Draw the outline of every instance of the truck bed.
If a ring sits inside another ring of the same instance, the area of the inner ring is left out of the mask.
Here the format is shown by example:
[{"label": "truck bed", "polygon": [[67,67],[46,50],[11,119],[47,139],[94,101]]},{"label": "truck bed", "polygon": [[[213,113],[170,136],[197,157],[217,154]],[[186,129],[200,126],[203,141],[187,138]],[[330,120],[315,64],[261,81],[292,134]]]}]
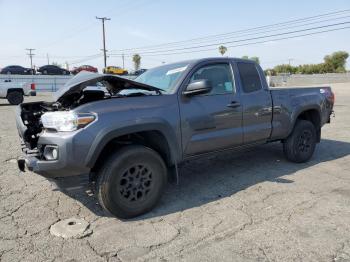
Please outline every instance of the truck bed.
[{"label": "truck bed", "polygon": [[270,90],[273,102],[273,109],[272,132],[271,139],[279,139],[285,137],[290,133],[294,124],[294,120],[297,116],[299,112],[307,110],[309,108],[318,108],[318,112],[320,117],[320,128],[326,123],[330,121],[330,117],[334,101],[334,95],[329,86],[320,86],[318,87],[271,87]]}]

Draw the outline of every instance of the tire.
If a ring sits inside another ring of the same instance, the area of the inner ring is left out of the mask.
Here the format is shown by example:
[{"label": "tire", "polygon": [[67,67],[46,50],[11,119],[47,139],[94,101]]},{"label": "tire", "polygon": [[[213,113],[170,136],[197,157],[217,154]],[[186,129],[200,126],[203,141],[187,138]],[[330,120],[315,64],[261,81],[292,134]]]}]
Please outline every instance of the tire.
[{"label": "tire", "polygon": [[292,133],[290,135],[285,141],[283,145],[283,150],[285,155],[288,160],[294,162],[299,163],[303,163],[308,161],[312,156],[314,152],[316,144],[316,130],[314,125],[310,121],[302,120],[298,120],[296,123]]},{"label": "tire", "polygon": [[132,218],[150,211],[158,202],[162,194],[166,184],[167,178],[167,169],[163,160],[158,153],[147,147],[136,145],[124,147],[117,151],[109,157],[98,173],[96,184],[97,197],[102,207],[110,213],[119,218],[125,219]]},{"label": "tire", "polygon": [[48,73],[48,71],[47,70],[43,70],[42,74],[45,75],[49,74]]},{"label": "tire", "polygon": [[7,71],[7,75],[11,75],[11,71]]},{"label": "tire", "polygon": [[23,94],[21,92],[17,91],[13,91],[9,93],[8,92],[7,98],[8,102],[12,105],[18,105],[23,102]]}]

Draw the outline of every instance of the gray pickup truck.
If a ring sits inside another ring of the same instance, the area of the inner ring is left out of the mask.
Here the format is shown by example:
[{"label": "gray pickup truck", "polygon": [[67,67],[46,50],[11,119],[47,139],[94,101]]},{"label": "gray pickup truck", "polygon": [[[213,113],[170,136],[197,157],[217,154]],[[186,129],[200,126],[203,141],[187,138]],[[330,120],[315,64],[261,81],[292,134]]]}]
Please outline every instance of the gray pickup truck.
[{"label": "gray pickup truck", "polygon": [[312,157],[316,144],[321,140],[321,128],[325,123],[329,123],[334,101],[334,95],[329,87],[293,88],[269,88],[262,70],[258,64],[247,60],[228,58],[207,58],[164,65],[147,71],[133,81],[112,75],[102,75],[90,73],[80,73],[54,94],[55,102],[38,102],[21,104],[17,109],[16,120],[25,157],[17,162],[22,171],[27,169],[49,178],[63,177],[87,174],[96,186],[97,196],[103,208],[119,218],[129,218],[145,213],[154,207],[161,196],[169,176],[178,177],[178,165],[185,160],[189,160],[195,157],[232,149],[238,149],[281,140],[287,160],[299,163],[307,161]]}]

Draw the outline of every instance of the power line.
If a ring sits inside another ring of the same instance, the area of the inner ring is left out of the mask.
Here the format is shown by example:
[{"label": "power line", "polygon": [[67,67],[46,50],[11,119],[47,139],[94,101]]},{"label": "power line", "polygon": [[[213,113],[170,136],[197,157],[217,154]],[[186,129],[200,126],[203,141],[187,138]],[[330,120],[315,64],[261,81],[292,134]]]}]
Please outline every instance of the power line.
[{"label": "power line", "polygon": [[[97,25],[93,22],[83,26],[64,37],[62,37],[52,42],[45,46],[40,48],[41,49],[46,49],[50,47],[58,44],[69,39],[73,38],[77,36],[81,33],[86,31]],[[124,4],[122,7],[118,7],[118,17],[119,17],[126,14],[128,12],[132,10],[129,8],[135,6],[133,5],[129,5],[128,1],[125,6]],[[108,12],[112,8],[108,8],[104,13]],[[132,3],[134,4],[138,2],[136,1],[142,1],[140,0],[136,0]]]},{"label": "power line", "polygon": [[77,60],[70,62],[70,65],[79,64],[83,62],[93,60],[99,58],[103,56],[102,54],[99,54],[95,55],[89,56],[83,59]]},{"label": "power line", "polygon": [[33,56],[36,55],[31,52],[35,50],[36,49],[31,48],[26,48],[25,50],[29,51],[30,52],[26,55],[28,55],[30,59],[31,69],[33,69],[33,64],[32,62]]},{"label": "power line", "polygon": [[[224,40],[235,39],[243,36],[258,35],[271,32],[280,31],[283,29],[292,29],[300,27],[303,27],[315,24],[321,24],[325,22],[327,22],[349,18],[350,16],[341,16],[343,17],[338,17],[319,21],[300,24],[301,25],[288,26],[290,25],[285,25],[282,27],[275,29],[271,29],[259,32],[245,33],[235,36],[227,36],[218,38],[213,40],[211,39],[206,40],[198,42],[196,43],[199,44],[206,43],[216,41],[216,44],[220,39],[220,43]],[[166,50],[151,48],[153,49],[145,49],[145,51],[166,51]],[[174,46],[185,46],[186,48],[186,44],[181,44]],[[144,52],[139,50],[135,52],[142,53]]]},{"label": "power line", "polygon": [[216,38],[222,36],[226,36],[232,34],[242,33],[246,32],[255,31],[268,28],[273,27],[284,25],[289,25],[307,21],[310,20],[314,20],[322,18],[322,17],[338,15],[342,13],[346,13],[350,11],[350,9],[346,9],[344,10],[336,11],[313,16],[296,19],[283,22],[276,23],[262,26],[239,30],[226,33],[212,35],[195,38],[184,40],[172,42],[170,42],[154,45],[149,45],[140,47],[121,49],[110,50],[113,51],[123,51],[121,52],[128,51],[133,50],[133,51],[137,50],[142,49],[142,50],[147,49],[159,47],[171,45],[182,43],[192,42],[197,40],[201,40],[211,38]]},{"label": "power line", "polygon": [[[335,17],[350,11],[350,9],[344,10],[309,17],[296,19],[287,21],[248,29],[244,29],[227,33],[213,35],[185,40],[160,44],[156,45],[148,46],[148,49],[166,45],[184,45],[188,42],[198,42],[201,40],[206,42],[215,40],[209,40],[214,37],[221,37],[220,40],[225,39],[232,39],[232,34],[239,35],[236,38],[249,35],[256,35],[279,30],[304,26],[313,24],[326,22],[332,20],[336,20],[348,18],[350,16]],[[213,43],[209,45],[200,45],[174,49],[156,50],[152,52],[138,52],[147,56],[158,56],[172,54],[177,54],[190,53],[199,51],[200,52],[204,51],[203,49],[199,50],[193,50],[189,52],[172,53],[177,50],[184,50],[199,49],[208,46],[213,46],[221,43]],[[322,27],[310,28],[298,31],[290,32],[285,32],[281,34],[263,35],[263,36],[245,39],[241,39],[236,41],[228,41],[223,43],[230,43],[250,41],[255,39],[275,37],[280,35],[293,34],[307,30],[315,30]],[[82,58],[80,59],[74,60],[72,64],[75,64],[101,57],[100,53],[95,55],[83,56],[51,56],[49,57],[64,58]],[[131,56],[131,53],[123,53],[121,54],[112,54],[113,57],[127,57]],[[141,49],[142,47],[137,48],[121,49],[119,50],[132,50]],[[36,58],[47,58],[43,54],[42,56],[36,55]],[[327,20],[319,21],[315,21],[327,17],[329,18]],[[339,25],[343,23],[338,23],[340,24],[327,25],[325,27]],[[208,50],[214,50],[217,48],[205,49]],[[315,22],[304,23],[307,21],[313,21]],[[107,51],[105,45],[103,50]],[[271,40],[263,41],[264,42],[272,41]],[[295,26],[291,26],[289,25],[295,24]],[[31,59],[31,67],[32,65],[32,57]],[[106,56],[105,51],[103,56]],[[349,23],[348,21],[343,24]],[[254,44],[253,42],[248,44]]]},{"label": "power line", "polygon": [[266,35],[262,36],[243,39],[231,41],[213,43],[211,44],[193,46],[181,48],[177,48],[164,50],[154,51],[138,52],[141,54],[152,54],[164,52],[168,52],[184,50],[196,49],[205,47],[229,44],[240,42],[244,42],[254,40],[279,36],[283,35],[292,34],[308,31],[320,29],[330,27],[347,24],[349,24],[350,22],[348,21],[340,23],[332,24],[331,24],[315,27],[298,30],[291,31],[275,34]]},{"label": "power line", "polygon": [[[165,53],[166,50],[162,50],[158,52],[160,54],[156,55],[143,55],[147,57],[155,56],[159,56],[176,54],[180,54],[196,52],[201,52],[205,51],[216,50],[216,48],[211,48],[209,49],[193,50],[189,52],[174,53],[174,52],[169,53]],[[79,56],[83,58],[71,62],[71,64],[77,64],[86,61],[92,60],[101,57],[101,54],[93,54],[95,55],[84,56],[86,57]],[[289,34],[298,32],[306,30],[315,30],[315,28],[309,28],[307,29],[290,32],[284,33],[282,34]],[[242,39],[234,42],[250,41],[248,40],[257,39],[255,38],[250,38],[246,39]],[[123,57],[123,54],[111,54],[112,57]],[[263,43],[271,41],[278,40],[279,39],[268,39],[270,40],[257,42],[258,43]],[[281,34],[274,34],[276,35],[271,35],[259,37],[260,38],[264,38],[276,36]],[[238,45],[238,46],[251,45],[256,43],[247,43],[249,44]],[[124,54],[124,57],[129,57],[132,55],[130,54]],[[289,40],[289,38],[300,37],[300,35],[299,35],[292,37],[288,37]],[[313,34],[323,33],[325,31],[323,31],[314,33]],[[234,46],[227,46],[230,47],[237,47],[237,45]],[[334,25],[326,25],[329,26],[333,26],[337,24],[332,24]],[[327,32],[333,31],[334,30],[327,30]],[[347,29],[345,28],[338,29],[340,30],[343,29]],[[345,22],[348,23],[350,22]],[[343,23],[338,23],[341,24]],[[316,27],[319,28],[321,27]],[[282,38],[285,39],[287,38]]]},{"label": "power line", "polygon": [[[344,27],[326,30],[314,32],[292,36],[287,37],[277,38],[266,40],[247,43],[236,45],[230,45],[226,47],[230,48],[239,47],[253,45],[271,42],[272,41],[276,42],[279,41],[290,39],[306,36],[316,35],[331,32],[343,30],[348,29],[350,29],[350,25],[349,27]],[[209,48],[205,49],[195,50],[182,52],[164,53],[158,54],[144,55],[144,57],[147,57],[152,60],[151,57],[165,56],[172,55],[177,55],[184,54],[201,52],[210,51],[216,50],[216,48]],[[79,63],[91,60],[96,59],[102,56],[103,55],[99,54],[97,55],[88,57],[85,59],[72,62],[71,64],[79,64]],[[114,57],[121,57],[121,55],[118,55],[112,54],[109,56]],[[126,57],[132,57],[132,55],[123,55]],[[158,61],[164,61],[162,60],[155,60]]]},{"label": "power line", "polygon": [[[293,36],[272,39],[261,41],[254,42],[236,45],[230,45],[226,47],[230,48],[239,47],[253,45],[258,44],[271,42],[271,41],[275,42],[283,40],[291,39],[306,36],[315,35],[330,32],[338,31],[348,29],[350,29],[350,26],[346,27],[344,27],[326,30],[315,32],[309,33]],[[218,50],[215,48],[210,48],[206,49],[196,50],[181,52],[167,53],[159,54],[147,55],[143,55],[144,57],[153,56],[158,56],[177,55],[184,54],[202,52],[207,51]]]},{"label": "power line", "polygon": [[105,21],[108,21],[112,19],[105,17],[97,17],[96,15],[96,19],[97,19],[102,21],[103,37],[103,47],[102,51],[103,49],[104,59],[104,67],[108,66],[107,65],[107,59],[106,52],[107,52],[106,48],[105,37]]}]

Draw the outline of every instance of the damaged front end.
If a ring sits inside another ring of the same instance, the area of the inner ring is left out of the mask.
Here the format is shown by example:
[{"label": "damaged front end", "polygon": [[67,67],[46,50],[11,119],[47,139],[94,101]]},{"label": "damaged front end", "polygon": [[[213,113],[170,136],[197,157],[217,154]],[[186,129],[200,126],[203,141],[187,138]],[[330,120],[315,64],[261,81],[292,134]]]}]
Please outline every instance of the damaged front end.
[{"label": "damaged front end", "polygon": [[55,103],[43,102],[35,102],[31,103],[25,103],[18,106],[17,113],[17,126],[21,137],[23,141],[24,146],[29,149],[32,150],[36,149],[40,133],[43,131],[43,126],[41,120],[41,116],[45,113],[51,111],[55,111],[60,110]]},{"label": "damaged front end", "polygon": [[42,146],[38,142],[40,135],[43,133],[44,129],[41,119],[42,115],[48,112],[52,112],[57,111],[62,109],[57,106],[57,103],[43,102],[34,102],[30,103],[24,103],[18,106],[16,113],[16,121],[17,127],[21,141],[21,148],[26,157],[18,160],[18,166],[21,171],[25,171],[25,167],[27,166],[29,170],[33,171],[33,166],[32,162],[35,160],[45,160],[44,152]]},{"label": "damaged front end", "polygon": [[[126,95],[119,94],[121,90],[132,89],[152,91],[157,94],[161,93],[160,89],[115,76],[107,75],[101,75],[83,72],[79,74],[68,82],[64,87],[54,94],[55,102],[40,102],[24,103],[18,106],[16,114],[16,120],[17,126],[22,142],[22,150],[25,155],[24,159],[18,161],[19,168],[23,171],[26,167],[30,170],[48,177],[53,177],[75,175],[89,170],[84,165],[84,161],[83,156],[79,155],[74,158],[72,156],[75,151],[75,143],[86,140],[87,138],[75,131],[84,127],[97,120],[97,115],[93,112],[86,112],[82,113],[75,109],[82,105],[105,99],[121,98],[138,95],[142,95],[140,92]],[[60,172],[65,169],[67,172]]]}]

